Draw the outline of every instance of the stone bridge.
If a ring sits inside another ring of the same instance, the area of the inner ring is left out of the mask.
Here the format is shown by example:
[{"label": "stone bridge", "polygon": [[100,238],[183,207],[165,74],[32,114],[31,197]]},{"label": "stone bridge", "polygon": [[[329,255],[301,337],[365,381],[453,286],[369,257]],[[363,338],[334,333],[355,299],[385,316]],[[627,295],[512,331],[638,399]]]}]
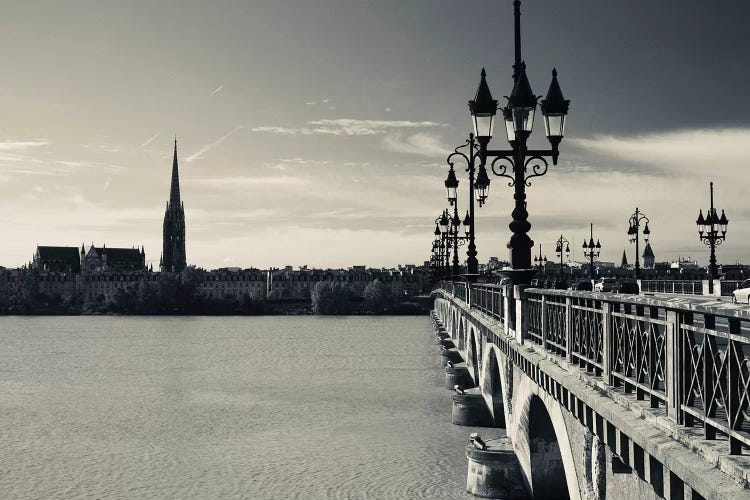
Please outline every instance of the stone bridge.
[{"label": "stone bridge", "polygon": [[[494,498],[606,499],[750,499],[750,416],[748,406],[750,399],[750,309],[745,306],[693,303],[690,298],[657,299],[653,297],[538,289],[512,286],[443,282],[435,292],[433,317],[443,348],[448,386],[460,385],[454,398],[454,423],[473,425],[471,413],[487,426],[505,428],[505,438],[495,440],[469,439],[467,489],[476,495]],[[482,408],[472,408],[471,398],[481,401]],[[485,438],[501,431],[486,430]]]}]

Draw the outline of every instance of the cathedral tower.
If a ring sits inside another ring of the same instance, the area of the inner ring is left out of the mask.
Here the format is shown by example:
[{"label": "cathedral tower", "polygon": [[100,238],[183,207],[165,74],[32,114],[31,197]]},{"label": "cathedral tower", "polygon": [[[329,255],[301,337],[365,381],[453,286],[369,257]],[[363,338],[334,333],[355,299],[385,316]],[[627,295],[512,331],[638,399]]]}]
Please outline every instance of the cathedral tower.
[{"label": "cathedral tower", "polygon": [[162,271],[171,272],[181,272],[186,266],[185,235],[185,226],[184,205],[181,201],[180,194],[177,152],[177,142],[175,138],[170,195],[169,201],[167,202],[163,226],[163,240]]}]

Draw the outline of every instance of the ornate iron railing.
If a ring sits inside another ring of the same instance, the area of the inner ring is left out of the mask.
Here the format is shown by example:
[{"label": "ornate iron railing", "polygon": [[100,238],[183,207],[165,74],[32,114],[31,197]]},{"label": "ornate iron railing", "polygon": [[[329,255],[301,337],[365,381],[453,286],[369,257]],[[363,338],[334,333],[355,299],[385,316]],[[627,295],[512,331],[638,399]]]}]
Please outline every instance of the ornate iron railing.
[{"label": "ornate iron railing", "polygon": [[573,298],[571,306],[572,324],[571,360],[587,371],[594,372],[600,376],[603,369],[604,350],[604,314],[602,301],[588,298]]},{"label": "ornate iron railing", "polygon": [[699,295],[703,295],[703,283],[699,280],[640,280],[641,292],[671,293],[678,294]]},{"label": "ornate iron railing", "polygon": [[[703,428],[706,439],[728,438],[731,454],[750,453],[750,308],[744,305],[691,302],[683,298],[660,298],[615,294],[514,287],[500,285],[455,283],[446,282],[441,285],[442,290],[468,307],[501,322],[502,331],[492,333],[511,336],[521,343],[529,342],[602,380],[613,390],[648,403],[655,411],[662,410],[671,419],[686,426]],[[516,329],[515,325],[525,325],[524,329]]]}]

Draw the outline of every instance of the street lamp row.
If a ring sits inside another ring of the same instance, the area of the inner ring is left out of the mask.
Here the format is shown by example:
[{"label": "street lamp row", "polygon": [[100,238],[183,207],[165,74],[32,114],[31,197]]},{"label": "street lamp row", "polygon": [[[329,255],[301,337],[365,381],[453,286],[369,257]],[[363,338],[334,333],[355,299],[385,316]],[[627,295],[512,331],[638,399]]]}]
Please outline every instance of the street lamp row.
[{"label": "street lamp row", "polygon": [[[512,281],[516,283],[528,283],[533,272],[531,253],[534,243],[528,235],[531,227],[529,223],[525,190],[532,178],[547,174],[550,159],[555,166],[559,157],[559,146],[563,138],[570,103],[562,93],[556,69],[552,69],[552,78],[545,98],[541,100],[533,92],[526,71],[526,62],[521,58],[520,0],[514,0],[514,43],[513,86],[505,106],[500,108],[489,87],[485,68],[481,70],[479,83],[474,99],[468,101],[473,129],[465,143],[458,147],[446,159],[450,167],[445,184],[449,205],[453,207],[453,216],[445,211],[440,219],[440,243],[437,237],[433,246],[434,260],[449,269],[451,249],[453,253],[453,275],[459,275],[458,247],[467,242],[467,276],[470,280],[478,276],[475,222],[475,203],[481,208],[488,200],[490,184],[489,169],[495,176],[507,178],[509,187],[513,187],[515,204],[509,226],[512,233],[509,243]],[[728,220],[723,212],[719,218],[713,205],[713,185],[711,185],[711,204],[704,218],[702,210],[697,221],[700,239],[712,249],[710,271],[713,279],[717,274],[715,247],[724,242]],[[629,218],[628,235],[636,250],[635,277],[640,278],[639,246],[641,233],[648,244],[650,232],[649,220],[637,207],[635,213]],[[458,236],[460,223],[457,206],[459,182],[455,167],[459,159],[465,163],[468,176],[468,208],[463,223],[466,236]],[[532,133],[537,104],[543,114],[545,133],[551,148],[542,150],[528,148],[527,143]],[[510,148],[502,150],[489,149],[494,134],[495,118],[499,110],[502,114],[505,133]],[[593,227],[589,239],[583,243],[584,255],[590,259],[590,274],[594,278],[594,259],[600,256],[601,244],[593,241]],[[533,262],[541,266],[543,260],[541,253]],[[562,247],[557,247],[562,266]]]}]

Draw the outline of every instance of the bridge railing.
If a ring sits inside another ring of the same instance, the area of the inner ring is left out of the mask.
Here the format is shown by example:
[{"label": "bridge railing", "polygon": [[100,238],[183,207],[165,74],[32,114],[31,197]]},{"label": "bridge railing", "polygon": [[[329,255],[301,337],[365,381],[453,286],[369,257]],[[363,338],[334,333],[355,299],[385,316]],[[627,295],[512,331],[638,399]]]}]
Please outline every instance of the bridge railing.
[{"label": "bridge railing", "polygon": [[703,295],[703,282],[700,280],[640,280],[641,291],[648,292],[699,295]]},{"label": "bridge railing", "polygon": [[[730,453],[750,452],[750,308],[733,304],[707,305],[682,297],[666,299],[615,294],[528,288],[473,283],[467,288],[465,282],[462,287],[442,287],[445,291],[475,309],[503,323],[505,332],[521,343],[530,342],[551,354],[564,359],[594,377],[598,377],[614,390],[646,402],[655,410],[661,409],[671,419],[688,427],[702,427],[706,439],[728,438]],[[520,313],[521,321],[516,323],[515,316]],[[523,327],[515,330],[515,324]]]}]

